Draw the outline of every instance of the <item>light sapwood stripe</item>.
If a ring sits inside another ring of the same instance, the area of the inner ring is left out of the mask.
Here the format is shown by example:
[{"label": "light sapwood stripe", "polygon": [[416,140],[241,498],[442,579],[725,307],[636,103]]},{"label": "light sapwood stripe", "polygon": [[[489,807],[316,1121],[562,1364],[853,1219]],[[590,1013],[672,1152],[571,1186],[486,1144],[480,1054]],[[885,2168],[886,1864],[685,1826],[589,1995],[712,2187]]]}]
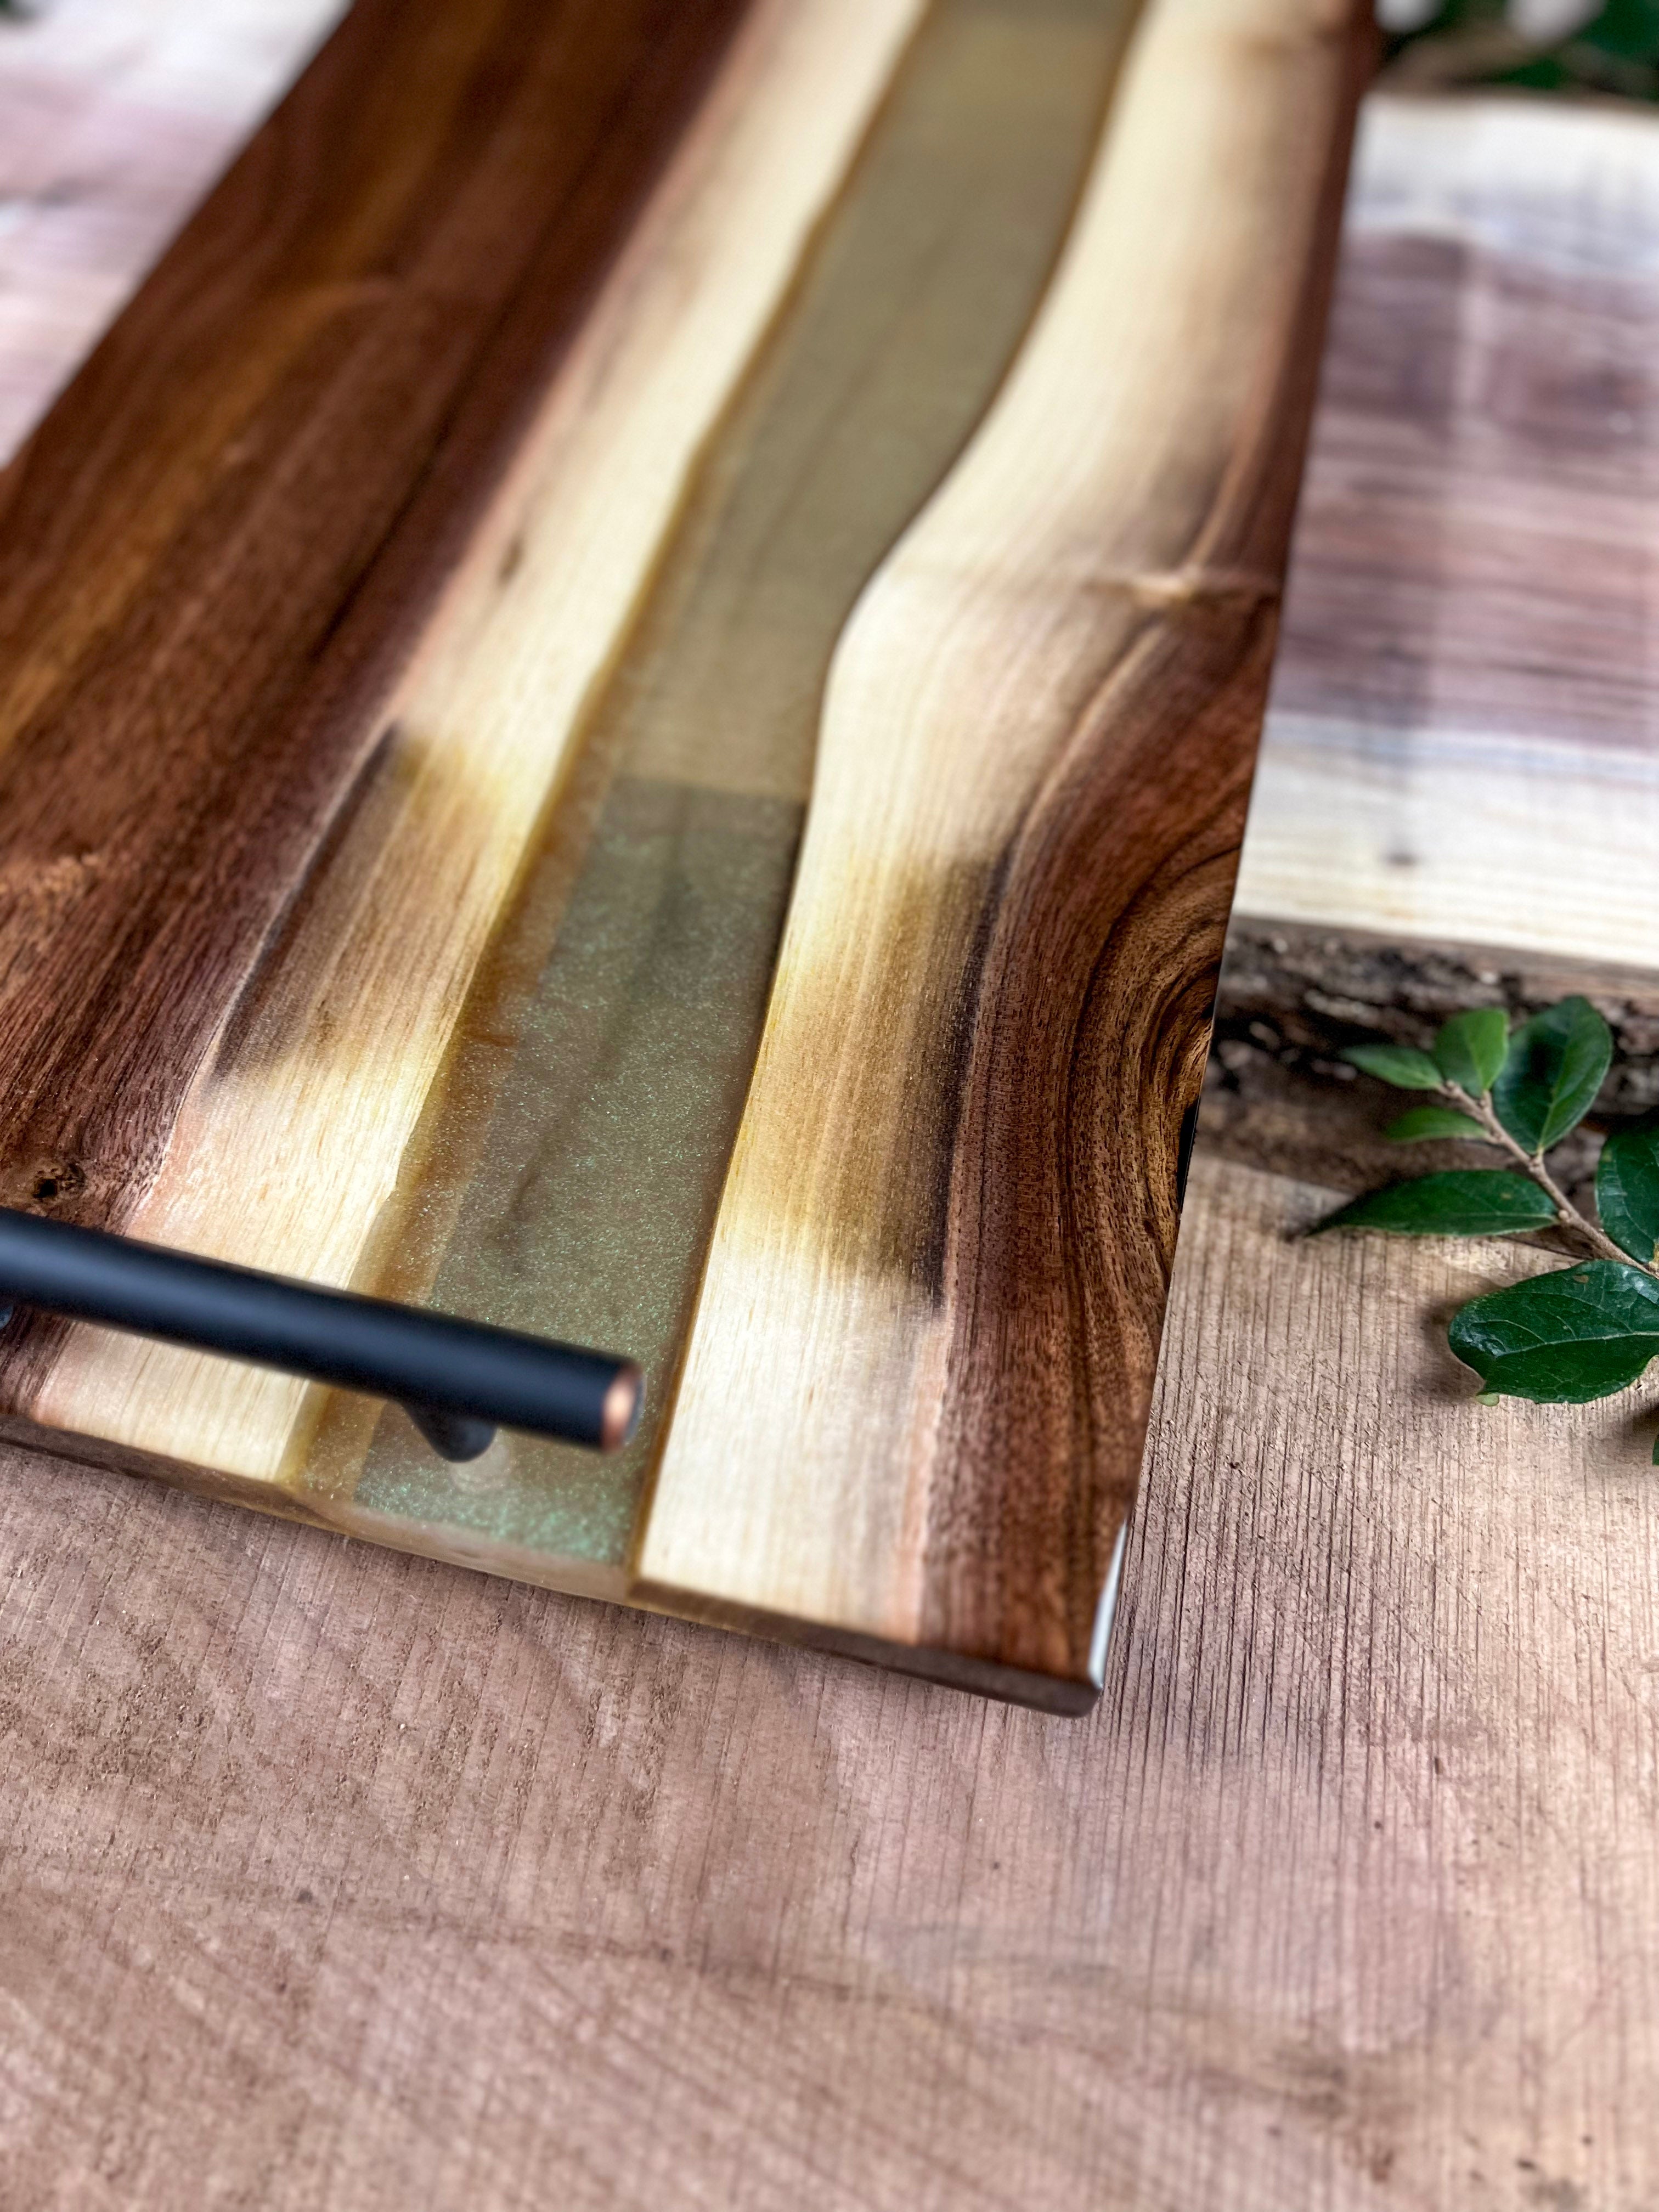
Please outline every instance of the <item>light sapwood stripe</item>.
[{"label": "light sapwood stripe", "polygon": [[[601,1568],[618,1589],[645,1471],[653,1458],[763,1024],[811,776],[823,686],[832,648],[858,593],[983,417],[1040,301],[1085,179],[1132,15],[1121,0],[935,0],[778,322],[700,466],[649,600],[606,693],[507,940],[556,928],[556,940],[522,1009],[513,1003],[528,954],[504,941],[462,1024],[421,1157],[419,1223],[399,1252],[410,1290],[444,1308],[568,1340],[623,1346],[652,1378],[645,1419],[628,1452],[609,1460],[535,1439],[504,1437],[486,1463],[458,1476],[388,1410],[353,1496],[352,1527],[374,1512],[391,1540],[475,1541],[492,1565],[589,1589]],[[417,1245],[453,1212],[456,1224],[437,1266]],[[470,1127],[473,1095],[500,1087],[484,1132]],[[306,1474],[308,1491],[334,1478],[326,1449]]]},{"label": "light sapwood stripe", "polygon": [[[434,615],[385,716],[389,732],[289,933],[182,1106],[161,1171],[126,1226],[136,1236],[325,1282],[362,1280],[367,1252],[481,956],[507,901],[574,732],[651,571],[699,449],[792,278],[806,239],[839,184],[921,9],[921,0],[767,0],[751,12],[695,126],[606,287]],[[38,1420],[245,1477],[271,1480],[298,1465],[322,1394],[185,1352],[77,1328],[30,1408]]]},{"label": "light sapwood stripe", "polygon": [[888,1647],[965,1657],[1025,1693],[1042,1677],[1060,1701],[1087,1694],[1097,1607],[1139,1462],[1173,1233],[1176,1125],[1196,1090],[1307,416],[1364,33],[1354,10],[1291,0],[1160,0],[1142,23],[1066,258],[1009,384],[961,466],[872,584],[842,641],[831,677],[809,829],[756,1079],[724,1197],[683,1386],[637,1559],[641,1595],[726,1619],[805,1621]]}]

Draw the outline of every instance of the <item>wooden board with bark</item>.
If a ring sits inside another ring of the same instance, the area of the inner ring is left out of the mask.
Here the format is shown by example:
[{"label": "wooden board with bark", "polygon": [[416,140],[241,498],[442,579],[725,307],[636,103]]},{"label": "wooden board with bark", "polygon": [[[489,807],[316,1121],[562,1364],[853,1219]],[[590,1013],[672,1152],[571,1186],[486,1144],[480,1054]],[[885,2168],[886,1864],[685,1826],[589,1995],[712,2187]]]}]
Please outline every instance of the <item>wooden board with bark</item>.
[{"label": "wooden board with bark", "polygon": [[[1647,857],[1659,827],[1648,566],[1659,474],[1645,431],[1655,398],[1649,343],[1659,306],[1650,273],[1659,224],[1659,141],[1639,112],[1395,98],[1376,101],[1361,135],[1344,271],[1299,531],[1296,569],[1218,1007],[1200,1144],[1218,1156],[1350,1193],[1401,1173],[1401,1153],[1382,1139],[1391,1096],[1344,1062],[1344,1052],[1370,1038],[1425,1048],[1441,1021],[1466,1006],[1497,1006],[1517,1020],[1573,994],[1587,995],[1613,1024],[1615,1058],[1594,1112],[1564,1155],[1563,1171],[1583,1196],[1603,1135],[1639,1123],[1659,1106],[1659,906]],[[1414,1155],[1430,1167],[1468,1163],[1455,1146]]]},{"label": "wooden board with bark", "polygon": [[20,1309],[0,1346],[0,1393],[13,1435],[505,1572],[817,1638],[1062,1706],[1096,1694],[1103,1596],[1139,1469],[1176,1229],[1177,1146],[1197,1091],[1298,482],[1366,29],[1348,1],[857,0],[639,0],[603,10],[469,2],[431,21],[360,0],[158,265],[7,471],[0,591],[1,1200],[171,1247],[627,1351],[651,1370],[654,1411],[620,1464],[510,1438],[458,1474],[373,1401]]}]

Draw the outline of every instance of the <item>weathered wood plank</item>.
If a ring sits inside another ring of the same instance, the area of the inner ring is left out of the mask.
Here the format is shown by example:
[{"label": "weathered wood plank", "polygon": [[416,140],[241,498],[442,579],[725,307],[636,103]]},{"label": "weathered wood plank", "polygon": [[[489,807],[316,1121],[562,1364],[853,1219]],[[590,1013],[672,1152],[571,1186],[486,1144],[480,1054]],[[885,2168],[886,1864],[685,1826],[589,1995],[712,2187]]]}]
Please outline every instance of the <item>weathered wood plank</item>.
[{"label": "weathered wood plank", "polygon": [[1241,912],[1472,945],[1484,942],[1637,966],[1659,960],[1659,785],[1650,568],[1659,456],[1650,431],[1659,398],[1659,137],[1641,110],[1494,100],[1478,105],[1389,98],[1374,102],[1356,151],[1355,210],[1298,535],[1295,582],[1238,896]]},{"label": "weathered wood plank", "polygon": [[1425,1316],[1526,1266],[1524,1254],[1283,1239],[1323,1194],[1243,1170],[1199,1167],[1178,1257],[1147,1488],[1133,1523],[1104,1700],[1081,1723],[994,1706],[827,1660],[551,1596],[9,1454],[0,1467],[0,2176],[21,2205],[75,2190],[94,2212],[167,2212],[204,2198],[321,2212],[495,2212],[551,2198],[584,2212],[686,2203],[727,2212],[962,2212],[1072,2203],[1115,2212],[1385,2212],[1399,2205],[1639,2212],[1659,2189],[1659,1779],[1653,1758],[1659,1486],[1604,1410],[1470,1407]]},{"label": "weathered wood plank", "polygon": [[816,1624],[929,1666],[969,1662],[1005,1688],[1073,1700],[1091,1695],[1100,1597],[1139,1469],[1175,1229],[1178,1135],[1201,1080],[1207,1020],[1267,678],[1364,43],[1357,15],[1255,0],[1159,0],[1144,21],[1066,254],[1027,346],[973,447],[865,594],[832,668],[804,853],[759,1061],[723,1200],[690,1353],[637,1559],[642,1592],[719,1618]]}]

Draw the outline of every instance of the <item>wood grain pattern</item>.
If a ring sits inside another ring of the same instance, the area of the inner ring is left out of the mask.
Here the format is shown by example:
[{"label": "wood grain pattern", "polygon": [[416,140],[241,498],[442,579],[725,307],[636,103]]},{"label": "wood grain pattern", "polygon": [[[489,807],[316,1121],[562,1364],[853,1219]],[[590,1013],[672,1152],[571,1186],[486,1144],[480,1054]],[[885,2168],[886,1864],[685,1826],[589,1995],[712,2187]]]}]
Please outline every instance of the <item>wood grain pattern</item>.
[{"label": "wood grain pattern", "polygon": [[[918,11],[915,0],[797,7],[773,0],[757,9],[599,300],[586,296],[544,394],[532,359],[508,358],[493,404],[514,410],[507,478],[475,520],[457,471],[483,470],[488,455],[421,460],[420,501],[361,586],[319,574],[317,546],[300,544],[317,611],[346,617],[337,652],[372,660],[319,721],[281,689],[306,656],[292,632],[265,641],[277,689],[263,738],[247,728],[235,691],[209,695],[201,742],[230,750],[240,812],[203,816],[204,865],[235,873],[244,816],[261,855],[239,902],[192,892],[185,859],[174,855],[161,921],[179,945],[148,961],[167,1000],[151,1010],[137,984],[146,961],[125,934],[105,948],[112,982],[82,1016],[118,1056],[91,1073],[90,1133],[52,1139],[19,1126],[9,1142],[15,1200],[50,1179],[63,1212],[112,1208],[133,1234],[312,1279],[374,1287],[402,1225],[387,1209],[471,981],[510,896],[578,727],[661,544],[696,453],[777,301]],[[84,1328],[11,1349],[14,1401],[48,1425],[258,1482],[295,1477],[323,1413],[324,1392]],[[580,243],[556,177],[515,161],[516,134],[589,97],[566,37],[526,20],[499,28],[522,115],[484,112],[481,142],[565,255]],[[665,134],[674,112],[615,15],[584,32]],[[106,930],[121,872],[107,854],[97,863],[98,894],[52,917],[54,957]],[[250,539],[264,546],[312,495],[301,481],[270,483],[268,458],[252,475]],[[334,76],[364,64],[330,50],[273,129],[301,133]],[[72,675],[38,745],[13,763],[19,781],[40,782],[40,750],[92,708]],[[324,457],[359,528],[373,490],[347,446]],[[581,173],[581,190],[603,202],[610,248],[635,209],[603,168]],[[182,805],[199,806],[189,761],[158,747],[149,773]],[[58,1119],[80,1113],[21,1031],[6,1046],[34,1070]],[[134,1121],[137,1152],[97,1163],[110,1099]],[[318,225],[380,216],[347,173]],[[258,775],[277,781],[292,835],[276,840],[258,815]],[[33,969],[15,987],[24,1013],[39,1023],[57,972]],[[473,222],[515,227],[488,173],[476,185]],[[453,373],[470,409],[489,402],[489,371],[458,357]],[[520,272],[526,314],[555,312],[549,271]],[[356,434],[396,402],[370,379]],[[454,189],[417,171],[404,187],[414,200]],[[410,123],[443,152],[442,111]],[[73,430],[73,393],[41,439]],[[264,315],[283,297],[280,270],[255,306]],[[428,566],[424,605],[402,544]],[[155,873],[157,855],[143,846],[120,864]],[[218,198],[240,204],[250,189],[234,174]],[[111,345],[142,345],[124,322]],[[436,228],[462,221],[465,196]],[[652,69],[675,66],[670,41]],[[579,133],[560,159],[582,159]]]},{"label": "wood grain pattern", "polygon": [[[678,1365],[761,1031],[811,787],[823,684],[838,636],[868,577],[957,459],[1008,370],[1052,272],[1090,164],[1132,15],[1115,0],[933,0],[734,399],[705,443],[646,596],[583,734],[580,756],[529,866],[530,878],[459,1025],[441,1091],[419,1138],[417,1234],[399,1249],[406,1265],[438,1221],[441,1256],[412,1286],[442,1307],[580,1342],[620,1344],[665,1384]],[[581,1450],[514,1437],[465,1482],[435,1461],[395,1410],[383,1415],[350,1494],[350,1527],[479,1546],[467,1555],[564,1587],[626,1594],[628,1551],[669,1395],[659,1388],[629,1450],[599,1464]]]},{"label": "wood grain pattern", "polygon": [[257,953],[373,745],[389,667],[494,471],[526,387],[559,356],[659,168],[738,11],[733,4],[593,11],[477,4],[410,36],[401,10],[369,3],[348,21],[211,199],[8,473],[0,564],[0,877],[8,889],[0,1055],[7,1072],[0,1188],[15,1203],[48,1180],[76,1218],[120,1224],[155,1175],[180,1101]]},{"label": "wood grain pattern", "polygon": [[957,471],[872,584],[841,643],[828,690],[806,839],[762,1051],[720,1215],[684,1376],[637,1558],[642,1592],[714,1616],[814,1622],[929,1664],[975,1662],[1003,1686],[1074,1700],[1091,1695],[1097,1610],[1139,1463],[1175,1227],[1177,1138],[1200,1083],[1208,1014],[1267,672],[1363,47],[1350,15],[1247,0],[1160,0],[1142,24],[1065,260],[1008,385]]}]

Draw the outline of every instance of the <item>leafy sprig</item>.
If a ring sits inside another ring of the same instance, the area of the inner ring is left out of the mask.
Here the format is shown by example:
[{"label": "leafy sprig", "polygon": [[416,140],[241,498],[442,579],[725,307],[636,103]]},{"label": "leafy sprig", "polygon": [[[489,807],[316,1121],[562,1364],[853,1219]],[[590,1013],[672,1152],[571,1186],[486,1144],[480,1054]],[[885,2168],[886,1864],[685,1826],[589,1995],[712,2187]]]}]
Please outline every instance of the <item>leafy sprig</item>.
[{"label": "leafy sprig", "polygon": [[1571,996],[1512,1030],[1501,1009],[1472,1008],[1445,1023],[1429,1053],[1394,1044],[1358,1045],[1343,1055],[1358,1068],[1400,1089],[1435,1095],[1439,1103],[1414,1105],[1385,1132],[1396,1143],[1448,1139],[1490,1144],[1509,1156],[1510,1166],[1435,1173],[1393,1184],[1355,1200],[1318,1225],[1322,1230],[1374,1230],[1407,1235],[1510,1236],[1557,1226],[1567,1231],[1595,1256],[1583,1262],[1522,1281],[1463,1305],[1449,1325],[1450,1349],[1479,1376],[1485,1403],[1506,1395],[1543,1402],[1588,1402],[1630,1386],[1659,1352],[1659,1127],[1636,1127],[1607,1138],[1596,1166],[1596,1221],[1574,1206],[1551,1172],[1544,1156],[1577,1127],[1596,1098],[1613,1058],[1612,1031],[1589,1000]]},{"label": "leafy sprig", "polygon": [[1382,0],[1377,10],[1385,34],[1386,71],[1403,88],[1426,90],[1477,85],[1511,87],[1536,92],[1599,93],[1650,101],[1659,100],[1659,0],[1581,0],[1581,4],[1528,5],[1528,0]]}]

